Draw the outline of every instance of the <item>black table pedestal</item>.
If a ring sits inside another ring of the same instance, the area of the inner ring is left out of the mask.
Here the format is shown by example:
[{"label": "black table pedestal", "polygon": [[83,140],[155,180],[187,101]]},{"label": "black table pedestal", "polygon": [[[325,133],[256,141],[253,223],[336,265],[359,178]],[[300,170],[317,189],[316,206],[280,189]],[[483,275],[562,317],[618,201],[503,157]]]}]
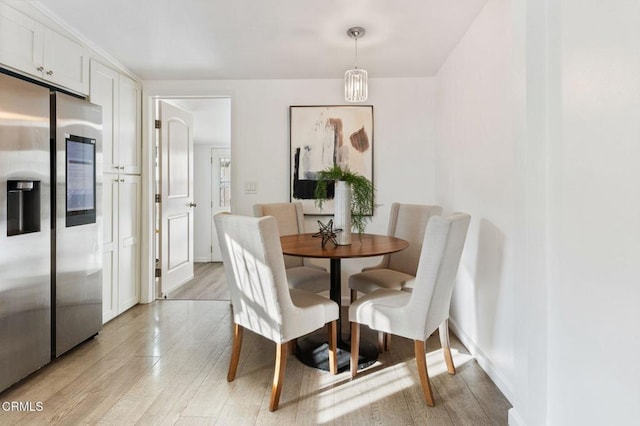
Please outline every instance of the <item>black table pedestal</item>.
[{"label": "black table pedestal", "polygon": [[[305,365],[327,371],[329,371],[327,327],[325,327],[318,333],[303,337],[298,339],[298,343],[295,352],[297,358]],[[342,317],[341,298],[341,268],[340,259],[330,258],[330,298],[340,306],[339,313],[339,317],[337,321],[337,344],[338,372],[344,371],[350,368],[350,343],[343,340],[341,330]],[[377,360],[378,354],[377,344],[371,343],[361,338],[359,351],[358,364],[358,369],[362,369],[371,365]]]},{"label": "black table pedestal", "polygon": [[[305,365],[329,372],[328,346],[326,333],[307,336],[298,339],[298,343],[295,349],[295,355]],[[360,345],[358,361],[358,369],[362,369],[371,365],[377,360],[378,354],[378,350],[377,345],[366,341],[361,341]],[[350,366],[350,344],[346,342],[339,342],[337,353],[337,367],[338,372],[349,370]]]}]

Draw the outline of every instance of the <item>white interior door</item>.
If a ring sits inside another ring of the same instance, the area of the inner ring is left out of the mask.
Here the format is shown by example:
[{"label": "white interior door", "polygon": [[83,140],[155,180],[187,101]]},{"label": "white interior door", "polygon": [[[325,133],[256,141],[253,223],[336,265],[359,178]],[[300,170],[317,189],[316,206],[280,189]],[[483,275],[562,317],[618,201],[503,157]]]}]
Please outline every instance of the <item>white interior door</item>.
[{"label": "white interior door", "polygon": [[160,128],[160,169],[161,191],[160,214],[161,218],[160,229],[161,296],[166,296],[169,292],[193,278],[193,215],[194,201],[193,180],[193,127],[191,114],[161,100],[159,104]]},{"label": "white interior door", "polygon": [[211,217],[212,223],[212,239],[211,248],[212,261],[217,262],[222,262],[222,257],[215,226],[213,223],[213,217],[217,214],[223,212],[230,212],[231,180],[231,154],[230,149],[224,148],[211,148],[212,178],[212,182],[211,186],[212,190],[212,213]]}]

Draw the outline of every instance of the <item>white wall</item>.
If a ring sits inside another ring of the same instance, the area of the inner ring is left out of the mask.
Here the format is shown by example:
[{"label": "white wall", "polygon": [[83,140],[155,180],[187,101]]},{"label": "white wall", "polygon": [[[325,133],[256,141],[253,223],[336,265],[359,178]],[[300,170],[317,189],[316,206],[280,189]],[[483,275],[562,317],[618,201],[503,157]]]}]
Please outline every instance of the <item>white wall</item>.
[{"label": "white wall", "polygon": [[200,100],[202,105],[198,108],[192,111],[194,118],[194,144],[205,144],[221,148],[230,146],[231,136],[231,104],[229,98],[212,98]]},{"label": "white wall", "polygon": [[456,330],[469,339],[481,362],[515,407],[510,413],[510,424],[561,425],[635,424],[640,418],[640,369],[636,360],[640,347],[639,275],[640,271],[640,200],[639,183],[640,133],[640,50],[636,47],[640,34],[640,3],[631,1],[606,2],[518,0],[490,0],[439,72],[437,79],[437,106],[436,185],[438,198],[449,209],[466,209],[474,217],[464,255],[452,309]]},{"label": "white wall", "polygon": [[222,148],[230,146],[231,134],[231,103],[229,97],[217,97],[197,98],[192,97],[188,98],[172,99],[169,102],[190,113],[193,118],[193,126],[192,130],[194,145],[203,144]]},{"label": "white wall", "polygon": [[193,115],[194,155],[194,200],[197,206],[194,212],[194,262],[208,262],[212,260],[211,246],[218,243],[212,240],[212,221],[213,211],[211,203],[212,199],[213,182],[211,158],[211,148],[229,148],[231,141],[231,103],[229,98],[209,98],[205,99],[196,99],[182,100],[183,104],[191,106],[190,111]]},{"label": "white wall", "polygon": [[437,76],[436,125],[437,136],[436,159],[436,191],[438,200],[448,211],[465,211],[471,214],[472,219],[460,267],[451,308],[451,327],[464,341],[509,399],[513,397],[514,339],[514,272],[515,218],[517,214],[515,173],[516,163],[513,140],[511,101],[511,25],[509,0],[489,2],[441,68]]},{"label": "white wall", "polygon": [[551,107],[558,117],[558,123],[551,129],[553,143],[550,150],[550,220],[551,238],[549,300],[548,425],[566,425],[637,424],[640,420],[640,368],[638,364],[640,349],[640,205],[640,77],[640,1],[587,2],[576,0],[566,0],[554,10],[560,35],[551,39],[554,52],[549,64],[560,92]]},{"label": "white wall", "polygon": [[[184,96],[197,95],[230,96],[232,120],[231,134],[234,163],[232,188],[233,212],[251,216],[253,203],[289,201],[289,105],[321,105],[344,104],[342,79],[325,79],[320,80],[249,80],[227,81],[147,81],[144,85],[146,134],[150,136],[150,96]],[[428,78],[410,79],[370,79],[368,103],[374,106],[374,180],[380,205],[367,231],[386,233],[390,205],[394,201],[434,203],[434,118],[435,92],[434,79]],[[371,264],[375,259],[346,261],[342,263],[344,276],[359,270],[363,264]],[[244,194],[244,184],[248,181],[258,181],[258,194]],[[307,224],[309,231],[316,229],[315,221],[309,217]]]},{"label": "white wall", "polygon": [[211,192],[212,188],[211,163],[211,145],[201,144],[194,144],[194,160],[193,164],[194,170],[194,202],[198,205],[194,210],[194,262],[207,262],[211,260],[211,254],[210,250],[212,226],[211,219]]}]

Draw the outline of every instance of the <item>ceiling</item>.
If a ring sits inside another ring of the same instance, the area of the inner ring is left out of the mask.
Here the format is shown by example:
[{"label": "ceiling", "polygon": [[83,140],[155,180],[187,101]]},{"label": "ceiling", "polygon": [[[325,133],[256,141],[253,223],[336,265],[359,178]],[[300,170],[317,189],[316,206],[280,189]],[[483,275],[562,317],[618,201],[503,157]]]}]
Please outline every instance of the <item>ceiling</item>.
[{"label": "ceiling", "polygon": [[345,34],[350,26],[363,26],[367,34],[358,41],[358,66],[368,71],[370,78],[405,77],[421,77],[435,75],[442,63],[483,7],[486,0],[249,0],[42,0],[39,4],[142,79],[265,79],[342,78],[345,70],[355,65],[355,42]]}]

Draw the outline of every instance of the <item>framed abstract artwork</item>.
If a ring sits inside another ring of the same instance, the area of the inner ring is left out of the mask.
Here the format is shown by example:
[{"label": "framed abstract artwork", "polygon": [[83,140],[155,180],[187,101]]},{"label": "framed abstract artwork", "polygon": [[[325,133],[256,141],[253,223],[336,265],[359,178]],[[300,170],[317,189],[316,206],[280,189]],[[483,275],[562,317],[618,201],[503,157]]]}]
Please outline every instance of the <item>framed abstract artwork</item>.
[{"label": "framed abstract artwork", "polygon": [[290,106],[290,165],[291,201],[302,201],[304,214],[309,215],[333,215],[332,184],[328,189],[329,200],[320,209],[316,207],[313,195],[315,190],[318,172],[336,165],[349,169],[364,176],[373,182],[373,105],[330,105],[326,106]]}]

